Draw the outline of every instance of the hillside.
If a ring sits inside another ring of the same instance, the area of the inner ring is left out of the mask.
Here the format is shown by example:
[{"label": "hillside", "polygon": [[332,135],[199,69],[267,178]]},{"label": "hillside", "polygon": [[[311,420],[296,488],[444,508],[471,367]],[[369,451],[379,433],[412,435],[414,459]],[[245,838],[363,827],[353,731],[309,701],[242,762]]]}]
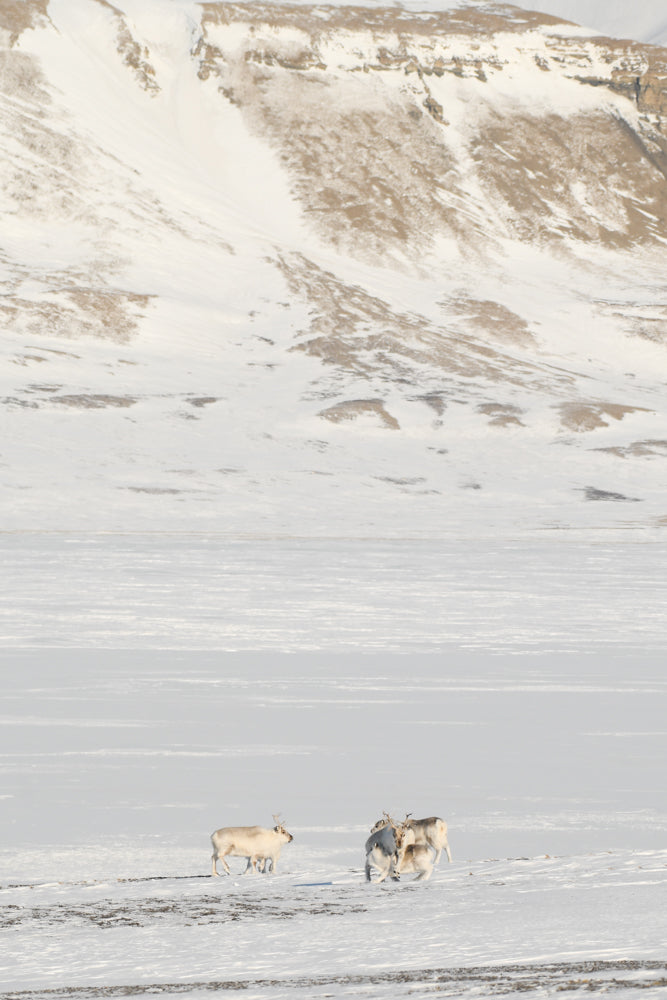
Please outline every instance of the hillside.
[{"label": "hillside", "polygon": [[3,5],[0,16],[3,49],[0,80],[3,370],[0,398],[5,432],[0,450],[6,529],[189,529],[248,534],[426,535],[532,527],[660,527],[665,523],[666,369],[667,50],[600,36],[550,16],[503,5],[476,4],[422,13],[394,8],[123,0],[34,0]]}]

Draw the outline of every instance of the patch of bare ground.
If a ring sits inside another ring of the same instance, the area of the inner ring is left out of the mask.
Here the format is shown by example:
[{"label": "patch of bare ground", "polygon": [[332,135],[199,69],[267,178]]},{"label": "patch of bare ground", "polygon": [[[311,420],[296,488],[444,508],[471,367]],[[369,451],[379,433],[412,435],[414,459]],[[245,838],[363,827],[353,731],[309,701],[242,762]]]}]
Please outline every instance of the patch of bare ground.
[{"label": "patch of bare ground", "polygon": [[[49,104],[50,98],[46,89],[46,82],[36,60],[30,55],[22,51],[0,49],[0,93],[10,98],[17,97],[22,100],[35,101],[37,106],[31,109],[31,114],[43,118],[43,113],[36,102]],[[17,115],[13,123],[17,121],[27,123],[27,117],[21,118]]]},{"label": "patch of bare ground", "polygon": [[470,149],[481,182],[495,204],[502,205],[510,235],[529,242],[559,239],[566,237],[619,249],[664,237],[664,220],[667,216],[667,184],[662,170],[639,137],[627,123],[601,109],[564,117],[553,114],[535,116],[510,115],[504,119],[487,121],[472,139]]},{"label": "patch of bare ground", "polygon": [[615,502],[641,502],[641,498],[632,497],[613,491],[603,490],[592,486],[588,486],[581,490],[584,494],[585,500],[590,501]]},{"label": "patch of bare ground", "polygon": [[579,432],[585,432],[595,430],[596,428],[610,426],[607,417],[620,421],[628,414],[636,412],[650,412],[647,408],[617,404],[578,400],[558,404],[562,426],[572,431]]},{"label": "patch of bare ground", "polygon": [[479,300],[464,295],[446,300],[442,304],[444,309],[460,317],[471,331],[479,335],[510,344],[516,344],[522,347],[533,347],[537,343],[525,319],[500,303],[490,300]]},{"label": "patch of bare ground", "polygon": [[574,382],[572,376],[504,352],[497,346],[467,332],[463,321],[454,316],[438,324],[418,314],[397,311],[388,303],[359,287],[351,285],[298,254],[292,254],[277,261],[293,297],[307,304],[310,318],[308,327],[300,331],[298,343],[292,349],[320,358],[324,363],[363,377],[383,376],[410,384],[423,384],[425,366],[431,373],[447,378],[482,379],[544,389],[556,387],[566,388]]},{"label": "patch of bare ground", "polygon": [[[60,357],[70,358],[76,360],[80,360],[80,356],[71,352],[50,347],[41,347],[34,350],[39,350],[45,354],[53,355]],[[118,363],[132,365],[136,364],[136,362],[128,361],[124,359],[118,359]]]},{"label": "patch of bare ground", "polygon": [[411,994],[424,996],[443,995],[457,997],[519,996],[531,993],[552,996],[562,992],[583,995],[617,993],[626,997],[667,988],[667,965],[664,961],[641,960],[586,960],[573,962],[526,963],[448,968],[388,969],[371,972],[294,976],[287,978],[212,980],[180,982],[157,982],[141,984],[57,987],[47,991],[22,990],[5,993],[5,1000],[35,1000],[47,995],[58,1000],[97,1000],[102,997],[147,997],[199,993],[223,994],[251,990],[254,996],[272,996],[278,986],[285,996],[311,996],[329,987],[329,995],[344,996],[372,995],[370,989],[408,987]]},{"label": "patch of bare ground", "polygon": [[13,397],[9,396],[0,398],[1,404],[11,410],[14,409],[36,409],[39,407],[39,403],[33,399],[27,399],[19,397]]},{"label": "patch of bare ground", "polygon": [[489,424],[493,426],[525,426],[520,418],[524,411],[521,408],[511,404],[489,403],[477,405],[477,411],[490,417]]},{"label": "patch of bare ground", "polygon": [[450,11],[416,13],[389,5],[382,7],[366,7],[362,4],[342,7],[335,5],[296,5],[260,2],[202,2],[202,25],[228,24],[242,22],[252,27],[256,33],[259,29],[284,27],[297,28],[308,36],[312,44],[334,32],[370,32],[377,40],[388,34],[401,39],[405,37],[430,37],[452,34],[489,36],[500,30],[535,28],[541,25],[555,25],[563,22],[558,17],[496,5],[487,5],[482,10],[466,8]]},{"label": "patch of bare ground", "polygon": [[131,69],[143,89],[152,94],[157,94],[160,90],[155,77],[155,69],[149,61],[150,53],[147,47],[141,45],[133,36],[122,11],[107,0],[95,0],[96,3],[112,12],[116,21],[117,29],[117,50],[123,59],[123,63]]},{"label": "patch of bare ground", "polygon": [[33,27],[42,20],[47,19],[48,0],[3,0],[0,4],[0,31],[7,32],[10,47],[14,45],[24,31]]},{"label": "patch of bare ground", "polygon": [[438,417],[442,417],[447,407],[447,404],[442,393],[434,392],[427,393],[409,397],[410,401],[416,401],[424,403],[434,410]]},{"label": "patch of bare ground", "polygon": [[[145,927],[161,924],[183,925],[224,924],[257,919],[287,919],[309,915],[336,915],[353,912],[365,912],[365,907],[354,901],[309,899],[302,895],[292,903],[265,899],[249,900],[204,893],[193,898],[146,897],[125,902],[109,898],[87,903],[34,906],[7,905],[0,916],[0,928],[33,925],[37,927],[71,925],[83,926],[92,925],[103,929],[122,926]],[[152,488],[136,488],[138,492],[155,493],[177,493],[181,491]]]},{"label": "patch of bare ground", "polygon": [[11,358],[11,363],[23,366],[27,366],[33,364],[39,364],[48,362],[46,358],[37,354],[22,354]]},{"label": "patch of bare ground", "polygon": [[100,287],[73,287],[52,285],[40,299],[28,299],[16,294],[4,296],[0,304],[0,313],[8,328],[28,334],[75,338],[87,336],[128,344],[137,330],[139,322],[152,297],[120,289]]},{"label": "patch of bare ground", "polygon": [[433,488],[426,488],[427,479],[423,477],[407,476],[373,476],[372,478],[389,485],[398,488],[400,492],[412,495],[440,495],[441,491]]},{"label": "patch of bare ground", "polygon": [[462,179],[455,158],[442,141],[438,125],[421,106],[421,96],[407,95],[390,97],[364,75],[343,78],[319,72],[303,73],[277,65],[241,60],[235,65],[224,64],[224,93],[239,106],[250,129],[276,149],[308,222],[318,233],[343,251],[351,251],[379,261],[390,247],[426,247],[437,232],[468,246],[478,243],[481,227],[472,222],[469,213],[451,212],[442,196],[463,198]]},{"label": "patch of bare ground", "polygon": [[596,308],[602,315],[612,317],[616,320],[620,320],[626,332],[631,336],[636,336],[656,344],[667,345],[667,306],[663,303],[643,303],[638,301],[604,300],[597,299],[595,303]]},{"label": "patch of bare ground", "polygon": [[372,416],[377,418],[381,426],[398,431],[400,427],[398,422],[386,409],[382,400],[374,399],[366,400],[346,400],[319,412],[319,416],[332,422],[337,423],[355,420],[361,416]]},{"label": "patch of bare ground", "polygon": [[626,446],[615,446],[592,449],[601,452],[615,455],[622,458],[634,457],[659,456],[663,457],[667,456],[667,440],[649,439],[650,440],[638,441]]},{"label": "patch of bare ground", "polygon": [[50,402],[75,409],[100,409],[109,407],[120,408],[128,408],[134,405],[137,401],[136,397],[126,396],[118,396],[106,394],[94,394],[85,393],[81,394],[66,394],[50,397]]},{"label": "patch of bare ground", "polygon": [[188,399],[187,402],[192,406],[196,408],[203,408],[219,401],[219,397],[202,396],[200,397],[193,397]]}]

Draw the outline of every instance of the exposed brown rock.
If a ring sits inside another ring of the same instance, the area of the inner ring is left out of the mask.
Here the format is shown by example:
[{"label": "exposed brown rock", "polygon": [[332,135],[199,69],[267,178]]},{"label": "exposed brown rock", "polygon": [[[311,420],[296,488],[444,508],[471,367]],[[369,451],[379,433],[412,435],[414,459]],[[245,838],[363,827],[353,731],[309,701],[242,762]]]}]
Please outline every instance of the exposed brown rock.
[{"label": "exposed brown rock", "polygon": [[[297,254],[280,257],[279,264],[294,300],[308,303],[309,324],[298,332],[298,341],[293,349],[307,353],[342,371],[365,377],[382,376],[418,386],[424,369],[441,373],[445,379],[461,377],[505,382],[516,385],[567,388],[573,377],[565,372],[557,372],[528,357],[522,361],[507,353],[501,341],[506,340],[512,345],[525,335],[525,323],[500,304],[463,299],[455,300],[460,308],[461,318],[444,302],[442,323],[438,324],[418,314],[402,312],[358,286],[352,286]],[[489,316],[496,316],[501,330],[490,330]],[[470,316],[475,320],[472,333],[469,323]]]},{"label": "exposed brown rock", "polygon": [[[528,241],[562,242],[565,237],[622,248],[660,236],[654,217],[667,219],[667,127],[662,120],[667,100],[667,52],[623,41],[558,34],[559,19],[506,7],[475,7],[417,16],[396,8],[294,7],[260,3],[202,4],[202,35],[197,50],[201,76],[217,76],[221,94],[241,108],[249,127],[277,150],[308,220],[319,233],[345,250],[379,258],[398,247],[416,257],[439,235],[456,241],[463,255],[506,235]],[[599,111],[534,116],[519,110],[484,115],[482,94],[475,110],[480,122],[466,140],[480,186],[496,209],[495,218],[478,218],[466,209],[465,180],[448,140],[448,112],[429,87],[429,80],[446,74],[483,81],[505,71],[504,57],[492,42],[495,30],[516,38],[516,58],[529,55],[541,70],[624,96],[628,114],[617,113],[602,101]],[[372,75],[394,72],[401,83],[390,100],[373,86]],[[333,37],[348,39],[347,62],[337,66]],[[227,45],[220,28],[236,27]],[[365,40],[355,49],[355,31]],[[358,63],[348,62],[356,50]]]},{"label": "exposed brown rock", "polygon": [[335,423],[354,420],[363,415],[371,415],[377,417],[382,425],[393,430],[399,430],[400,426],[398,422],[386,409],[382,400],[376,399],[369,399],[365,400],[348,400],[334,405],[320,412],[319,416]]},{"label": "exposed brown rock", "polygon": [[106,394],[65,394],[51,397],[51,402],[61,405],[73,408],[90,409],[99,409],[108,407],[125,408],[132,406],[137,402],[136,398],[127,396],[117,396]]},{"label": "exposed brown rock", "polygon": [[535,346],[535,339],[526,320],[500,303],[488,300],[479,300],[462,295],[456,298],[451,298],[443,302],[443,307],[462,319],[470,331],[487,338],[509,344],[514,343],[524,347]]},{"label": "exposed brown rock", "polygon": [[14,45],[22,33],[47,17],[48,0],[3,0],[0,4],[0,32],[6,31],[10,47]]},{"label": "exposed brown rock", "polygon": [[111,11],[115,18],[117,25],[117,51],[123,58],[123,62],[134,71],[135,76],[145,90],[154,94],[159,92],[160,88],[155,77],[155,70],[150,61],[150,52],[135,39],[132,34],[122,11],[107,0],[95,0],[95,2]]},{"label": "exposed brown rock", "polygon": [[23,298],[19,295],[9,295],[0,300],[0,315],[15,328],[33,335],[63,336],[69,338],[91,336],[126,343],[136,331],[139,317],[149,304],[150,297],[123,290],[105,287],[65,286],[54,283],[47,297],[37,300]]},{"label": "exposed brown rock", "polygon": [[638,412],[649,412],[647,408],[617,404],[579,400],[560,404],[556,407],[560,410],[562,425],[569,430],[579,432],[591,431],[599,427],[610,426],[607,417],[620,421],[629,413]]},{"label": "exposed brown rock", "polygon": [[491,418],[488,423],[492,426],[499,426],[504,427],[513,425],[516,426],[525,426],[520,418],[523,411],[521,408],[511,404],[491,403],[487,403],[478,405],[477,410],[481,413],[487,415]]},{"label": "exposed brown rock", "polygon": [[625,458],[654,456],[667,457],[667,440],[657,439],[650,439],[648,440],[638,441],[626,446],[614,446],[603,448],[598,448],[594,450],[614,455],[618,457]]}]

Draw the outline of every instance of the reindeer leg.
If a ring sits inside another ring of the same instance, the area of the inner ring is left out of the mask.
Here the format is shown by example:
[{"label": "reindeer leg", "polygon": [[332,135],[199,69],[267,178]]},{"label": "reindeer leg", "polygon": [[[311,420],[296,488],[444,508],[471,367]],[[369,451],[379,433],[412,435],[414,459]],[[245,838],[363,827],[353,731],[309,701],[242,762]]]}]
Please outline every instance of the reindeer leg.
[{"label": "reindeer leg", "polygon": [[230,875],[231,873],[229,866],[224,855],[220,854],[218,856],[220,860],[227,875]]}]

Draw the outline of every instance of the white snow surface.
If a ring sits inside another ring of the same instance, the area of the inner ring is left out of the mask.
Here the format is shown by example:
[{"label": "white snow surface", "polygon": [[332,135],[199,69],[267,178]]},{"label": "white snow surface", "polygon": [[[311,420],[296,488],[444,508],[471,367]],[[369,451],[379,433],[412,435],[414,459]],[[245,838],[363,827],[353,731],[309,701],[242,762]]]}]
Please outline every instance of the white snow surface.
[{"label": "white snow surface", "polygon": [[[666,717],[664,548],[625,540],[462,540],[458,543],[237,540],[162,536],[66,536],[5,538],[6,589],[0,730],[0,989],[6,998],[247,995],[260,998],[449,996],[610,994],[621,998],[664,995],[667,873]],[[371,825],[385,809],[397,817],[439,815],[447,819],[454,862],[441,861],[430,882],[365,883],[363,844]],[[295,840],[284,848],[276,875],[243,875],[244,859],[231,859],[232,876],[211,879],[209,833],[222,825],[269,824],[280,812]]]},{"label": "white snow surface", "polygon": [[[3,411],[0,642],[0,993],[8,1000],[145,996],[282,998],[555,996],[664,997],[667,979],[667,745],[664,346],[643,339],[628,347],[585,307],[600,280],[609,313],[622,301],[652,320],[664,307],[664,261],[654,250],[617,259],[605,249],[576,269],[538,247],[505,241],[509,270],[474,274],[482,297],[528,308],[544,324],[540,348],[554,364],[585,356],[591,398],[636,404],[636,410],[593,429],[591,447],[571,448],[573,431],[546,448],[541,430],[553,420],[552,400],[536,398],[526,432],[490,429],[462,410],[444,442],[427,405],[420,425],[395,384],[383,389],[404,430],[400,438],[370,423],[362,432],[320,421],[304,387],[321,388],[322,364],[288,350],[309,306],[294,299],[266,255],[299,250],[407,314],[428,312],[442,291],[471,276],[454,256],[456,275],[430,277],[348,258],[315,240],[273,154],[187,63],[198,4],[123,1],[138,37],[148,40],[163,90],[157,98],[140,94],[108,44],[114,33],[111,5],[51,0],[52,24],[23,35],[18,50],[36,55],[50,84],[49,126],[95,153],[89,173],[70,148],[69,168],[82,173],[81,202],[60,206],[45,174],[31,192],[33,216],[7,211],[0,266],[27,302],[49,309],[55,264],[84,282],[95,269],[127,291],[150,294],[137,339],[119,343],[60,330],[53,337],[30,326],[3,337],[3,395],[63,396],[64,403]],[[363,844],[382,811],[447,819],[453,856],[428,882],[365,884]],[[279,812],[294,836],[273,875],[243,877],[240,858],[228,878],[211,879],[209,834],[220,825],[270,824]],[[535,6],[605,33],[664,42],[662,4],[554,3]],[[452,129],[465,127],[469,85],[434,79],[432,92],[451,107]],[[499,103],[515,101],[526,79],[521,63],[494,92]],[[557,98],[569,109],[594,99],[566,81]],[[635,460],[600,453],[638,443],[654,449]],[[94,406],[95,399],[137,395],[136,408]],[[531,99],[548,104],[544,78],[534,72]],[[274,306],[283,300],[297,316],[277,325]],[[361,376],[345,390],[370,391]],[[444,9],[426,0],[405,9]]]}]

